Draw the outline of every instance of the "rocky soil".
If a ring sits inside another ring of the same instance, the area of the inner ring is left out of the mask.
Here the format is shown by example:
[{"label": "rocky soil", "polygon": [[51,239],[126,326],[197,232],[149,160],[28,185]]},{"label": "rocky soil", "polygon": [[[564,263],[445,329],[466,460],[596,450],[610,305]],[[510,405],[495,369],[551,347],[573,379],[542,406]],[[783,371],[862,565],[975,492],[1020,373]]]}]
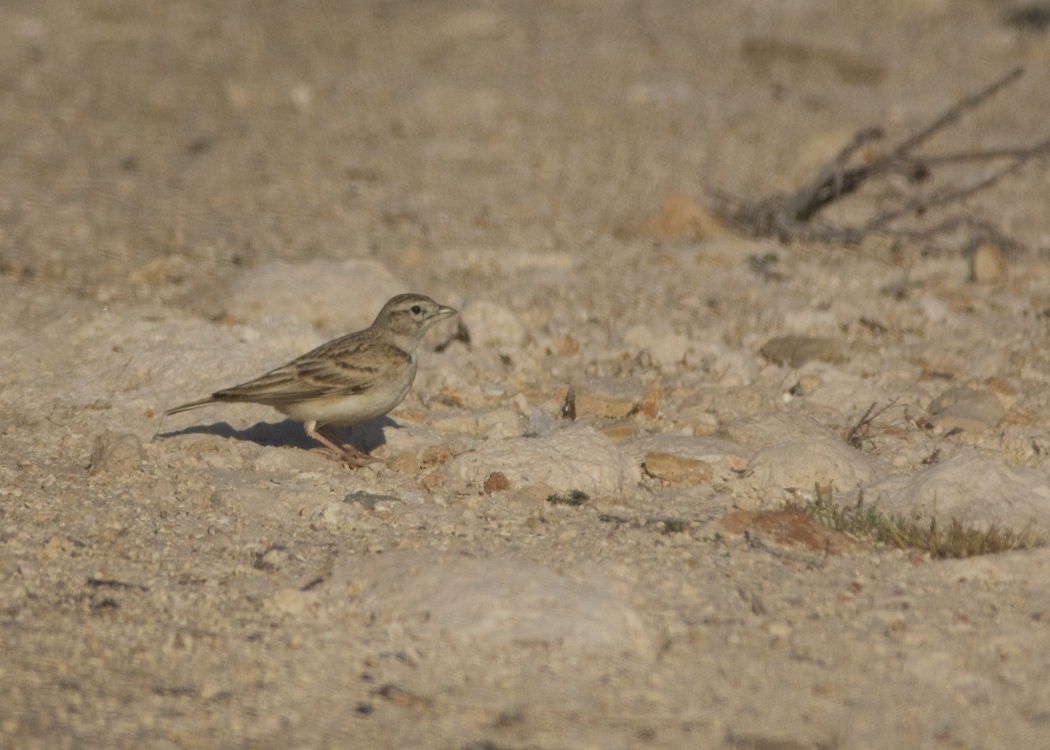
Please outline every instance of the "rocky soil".
[{"label": "rocky soil", "polygon": [[[930,152],[1022,145],[1046,136],[1050,42],[1037,23],[992,0],[670,2],[61,2],[0,5],[0,748],[431,748],[503,750],[574,748],[1037,748],[1050,746],[1050,547],[948,561],[834,533],[798,511],[817,491],[904,517],[1050,533],[1050,218],[1050,171],[1044,159],[944,213],[991,221],[1016,243],[992,242],[971,228],[928,242],[875,238],[855,247],[749,239],[723,228],[703,208],[715,190],[750,199],[801,186],[860,128],[880,123],[897,139],[1016,65],[1028,74],[929,144]],[[218,406],[161,419],[163,410],[257,375],[334,336],[366,326],[389,295],[414,289],[462,311],[427,335],[414,391],[389,417],[342,431],[378,462],[350,469],[265,406]],[[976,162],[918,187],[896,177],[829,211],[828,220],[856,223],[912,193],[981,178],[991,167]]]}]

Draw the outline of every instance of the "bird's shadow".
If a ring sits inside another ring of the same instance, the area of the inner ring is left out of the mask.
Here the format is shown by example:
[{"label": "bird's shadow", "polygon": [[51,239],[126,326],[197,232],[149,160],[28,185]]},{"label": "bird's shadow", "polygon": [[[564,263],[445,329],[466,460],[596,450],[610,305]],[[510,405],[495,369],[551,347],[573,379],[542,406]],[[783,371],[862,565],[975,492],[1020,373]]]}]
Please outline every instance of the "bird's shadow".
[{"label": "bird's shadow", "polygon": [[[259,422],[245,429],[238,430],[225,421],[204,425],[195,425],[182,429],[156,433],[156,439],[164,439],[184,435],[203,434],[252,442],[264,447],[288,447],[310,450],[323,445],[307,436],[301,424],[290,419],[277,422]],[[383,427],[400,428],[395,421],[385,416],[352,427],[326,428],[346,443],[367,454],[386,442]]]}]

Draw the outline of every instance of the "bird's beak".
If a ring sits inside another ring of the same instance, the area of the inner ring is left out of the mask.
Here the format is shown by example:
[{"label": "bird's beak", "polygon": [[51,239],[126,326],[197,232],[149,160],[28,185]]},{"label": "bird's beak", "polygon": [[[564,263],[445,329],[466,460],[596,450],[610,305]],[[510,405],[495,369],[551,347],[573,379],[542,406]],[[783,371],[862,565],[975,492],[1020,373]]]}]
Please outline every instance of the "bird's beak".
[{"label": "bird's beak", "polygon": [[459,312],[455,309],[447,306],[440,306],[438,310],[432,315],[431,320],[436,321],[456,315]]}]

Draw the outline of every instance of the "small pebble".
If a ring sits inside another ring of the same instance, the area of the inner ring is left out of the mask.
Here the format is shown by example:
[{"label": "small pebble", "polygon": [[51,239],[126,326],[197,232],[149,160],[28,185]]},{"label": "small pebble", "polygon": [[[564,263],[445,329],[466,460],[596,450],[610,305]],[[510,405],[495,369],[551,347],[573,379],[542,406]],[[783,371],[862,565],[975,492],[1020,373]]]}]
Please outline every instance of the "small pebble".
[{"label": "small pebble", "polygon": [[844,345],[840,341],[818,337],[795,335],[790,335],[773,338],[760,349],[760,354],[773,363],[794,368],[800,367],[807,362],[815,360],[831,363],[841,363],[845,361]]},{"label": "small pebble", "polygon": [[713,469],[708,462],[701,460],[681,457],[669,453],[653,452],[646,455],[644,465],[644,469],[649,476],[663,480],[673,484],[697,484],[710,481],[713,476]]},{"label": "small pebble", "polygon": [[996,283],[1005,279],[1008,271],[1007,261],[1001,249],[995,244],[987,242],[977,247],[971,259],[971,281],[978,284],[989,284]]},{"label": "small pebble", "polygon": [[485,494],[491,494],[509,489],[510,483],[506,476],[501,472],[492,472],[486,479],[483,486]]}]

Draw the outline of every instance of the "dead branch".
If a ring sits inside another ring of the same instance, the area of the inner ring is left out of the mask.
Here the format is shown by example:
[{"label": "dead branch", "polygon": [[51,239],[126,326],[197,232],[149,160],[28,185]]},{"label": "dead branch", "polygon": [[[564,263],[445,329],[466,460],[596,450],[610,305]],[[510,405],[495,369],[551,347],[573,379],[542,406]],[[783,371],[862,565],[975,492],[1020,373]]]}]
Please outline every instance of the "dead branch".
[{"label": "dead branch", "polygon": [[862,416],[849,431],[846,438],[846,442],[852,447],[859,450],[863,446],[864,442],[872,440],[871,434],[873,421],[896,404],[897,400],[895,397],[885,406],[880,409],[876,410],[877,402],[873,402]]},{"label": "dead branch", "polygon": [[[732,227],[750,236],[776,238],[783,242],[802,240],[856,244],[871,234],[886,234],[901,239],[927,239],[963,226],[970,226],[984,239],[998,241],[1008,246],[1016,244],[991,224],[972,217],[948,219],[934,226],[919,230],[902,229],[894,223],[904,218],[924,215],[932,209],[957,204],[992,187],[1037,157],[1050,153],[1050,137],[1031,146],[927,155],[914,153],[936,134],[958,121],[963,115],[987,102],[992,96],[1018,79],[1023,74],[1023,68],[1016,68],[986,87],[957,101],[931,122],[903,140],[885,154],[859,164],[851,163],[862,148],[883,137],[883,129],[875,127],[862,130],[826,165],[809,185],[790,195],[775,195],[753,202],[747,202],[715,191],[715,214]],[[946,188],[927,196],[908,200],[902,205],[880,213],[860,227],[837,227],[815,222],[819,213],[828,206],[853,194],[873,178],[890,174],[903,174],[915,182],[927,179],[935,166],[968,162],[987,162],[1008,159],[1009,163],[973,184]]]}]

